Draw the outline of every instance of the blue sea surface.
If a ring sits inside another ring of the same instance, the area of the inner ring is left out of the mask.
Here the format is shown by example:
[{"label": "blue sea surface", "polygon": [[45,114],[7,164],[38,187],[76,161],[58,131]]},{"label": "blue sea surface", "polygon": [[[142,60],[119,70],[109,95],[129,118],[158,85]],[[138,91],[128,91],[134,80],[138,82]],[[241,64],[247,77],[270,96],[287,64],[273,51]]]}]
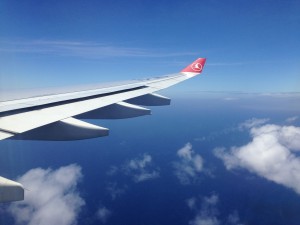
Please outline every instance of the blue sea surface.
[{"label": "blue sea surface", "polygon": [[[78,164],[82,169],[83,178],[78,186],[79,194],[85,201],[78,218],[78,224],[102,224],[94,215],[101,204],[113,212],[104,224],[113,225],[157,225],[168,224],[177,225],[188,224],[194,218],[196,213],[187,206],[187,199],[194,198],[201,199],[206,196],[217,195],[219,200],[215,208],[214,214],[222,224],[232,224],[227,220],[230,214],[237,211],[240,224],[299,224],[300,218],[300,196],[291,189],[284,187],[248,171],[241,169],[228,171],[221,160],[214,155],[214,149],[218,147],[228,148],[247,144],[251,139],[249,133],[238,129],[239,124],[251,118],[269,118],[269,123],[282,124],[287,118],[299,115],[300,111],[295,105],[296,100],[268,97],[246,98],[227,100],[218,97],[203,97],[199,95],[188,98],[180,97],[173,100],[171,105],[167,107],[152,107],[153,111],[151,116],[122,120],[112,120],[90,121],[95,124],[110,128],[110,136],[102,138],[78,141],[62,142],[22,141],[7,140],[0,142],[0,176],[14,179],[31,169],[37,167],[54,169],[71,164]],[[194,152],[203,158],[203,166],[207,172],[200,173],[197,178],[188,184],[181,184],[175,174],[174,163],[178,161],[177,151],[188,143],[191,144]],[[159,172],[159,177],[141,182],[135,182],[132,177],[122,171],[125,164],[131,160],[142,156],[148,153],[152,158],[151,169]],[[11,224],[14,220],[4,209],[10,204],[4,204],[0,209],[0,224]],[[107,187],[113,187],[122,191],[117,196],[113,197]],[[113,168],[118,168],[117,172],[109,174]]]}]

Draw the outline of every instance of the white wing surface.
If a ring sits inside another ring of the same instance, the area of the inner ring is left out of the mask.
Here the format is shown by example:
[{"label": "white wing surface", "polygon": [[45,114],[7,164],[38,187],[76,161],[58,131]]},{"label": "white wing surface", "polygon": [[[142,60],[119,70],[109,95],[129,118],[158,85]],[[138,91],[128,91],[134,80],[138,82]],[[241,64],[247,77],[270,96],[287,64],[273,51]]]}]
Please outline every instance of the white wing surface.
[{"label": "white wing surface", "polygon": [[201,73],[205,63],[205,58],[199,58],[179,73],[157,78],[124,83],[118,85],[74,91],[68,91],[64,93],[55,93],[28,97],[20,99],[13,99],[0,102],[0,141],[7,138],[29,140],[75,140],[99,137],[108,135],[108,129],[82,121],[80,119],[117,119],[148,115],[150,114],[150,110],[137,105],[143,105],[147,106],[154,105],[166,105],[170,104],[170,99],[154,93],[160,90],[176,84]]}]

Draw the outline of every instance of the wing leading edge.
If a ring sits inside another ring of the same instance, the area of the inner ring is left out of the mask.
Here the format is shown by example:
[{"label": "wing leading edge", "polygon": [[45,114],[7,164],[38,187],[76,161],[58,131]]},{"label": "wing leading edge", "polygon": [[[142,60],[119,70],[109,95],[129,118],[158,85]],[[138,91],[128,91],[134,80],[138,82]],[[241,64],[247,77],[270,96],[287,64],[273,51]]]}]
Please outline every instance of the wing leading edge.
[{"label": "wing leading edge", "polygon": [[[206,60],[205,58],[199,58],[178,73],[167,76],[124,83],[118,85],[71,91],[42,95],[32,96],[21,99],[0,100],[0,141],[8,138],[22,140],[56,140],[61,141],[85,139],[106,136],[109,134],[109,129],[98,126],[83,121],[80,119],[121,119],[147,115],[151,115],[151,110],[140,106],[156,106],[169,105],[171,100],[168,98],[154,93],[193,77],[201,73],[204,67]],[[24,189],[22,185],[16,182],[0,177],[0,202],[24,200]]]}]

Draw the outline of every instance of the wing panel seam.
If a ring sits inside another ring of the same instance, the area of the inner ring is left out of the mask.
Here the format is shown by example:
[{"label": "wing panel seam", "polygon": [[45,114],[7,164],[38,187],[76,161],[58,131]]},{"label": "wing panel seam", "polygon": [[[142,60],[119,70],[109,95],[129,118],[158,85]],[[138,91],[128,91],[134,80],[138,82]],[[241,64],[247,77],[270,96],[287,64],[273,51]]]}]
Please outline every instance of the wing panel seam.
[{"label": "wing panel seam", "polygon": [[103,97],[126,92],[138,90],[143,89],[149,87],[145,85],[137,87],[116,91],[111,92],[107,93],[98,94],[90,96],[82,97],[74,99],[64,100],[55,102],[47,103],[39,105],[30,105],[32,106],[26,105],[27,106],[23,105],[25,107],[16,108],[18,109],[13,109],[2,112],[0,112],[0,116],[11,115],[18,113],[24,112],[32,110],[37,110],[42,109],[46,107],[59,105],[64,104],[87,100],[95,98]]}]

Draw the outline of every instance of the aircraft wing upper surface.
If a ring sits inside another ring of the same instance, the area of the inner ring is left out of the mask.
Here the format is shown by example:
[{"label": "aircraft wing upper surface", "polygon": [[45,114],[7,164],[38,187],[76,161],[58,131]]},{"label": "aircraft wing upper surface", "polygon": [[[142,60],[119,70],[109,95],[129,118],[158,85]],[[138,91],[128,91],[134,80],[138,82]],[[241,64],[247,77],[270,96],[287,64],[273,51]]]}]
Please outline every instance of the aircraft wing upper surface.
[{"label": "aircraft wing upper surface", "polygon": [[150,114],[150,110],[139,105],[166,105],[170,104],[170,99],[154,93],[156,92],[195,76],[201,73],[205,63],[206,59],[199,58],[179,73],[167,76],[125,83],[118,85],[69,92],[35,96],[19,99],[14,99],[6,101],[0,101],[0,140],[8,138],[30,140],[74,140],[98,137],[108,135],[108,129],[82,121],[81,119],[119,119],[146,115]]}]

